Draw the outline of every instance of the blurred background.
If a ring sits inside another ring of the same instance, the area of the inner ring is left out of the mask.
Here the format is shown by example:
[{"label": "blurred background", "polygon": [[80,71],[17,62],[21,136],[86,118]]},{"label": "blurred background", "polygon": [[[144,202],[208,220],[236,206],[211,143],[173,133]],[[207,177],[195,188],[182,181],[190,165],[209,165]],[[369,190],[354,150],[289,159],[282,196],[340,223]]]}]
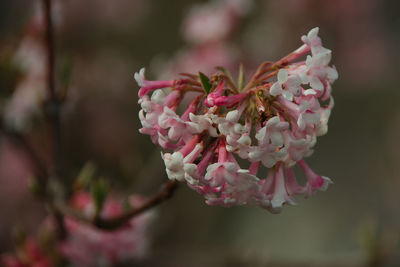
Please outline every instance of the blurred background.
[{"label": "blurred background", "polygon": [[[162,0],[62,0],[56,2],[53,14],[55,21],[58,88],[68,88],[68,98],[62,113],[63,176],[73,180],[87,162],[92,162],[100,175],[109,180],[115,195],[150,194],[166,179],[159,149],[152,144],[149,137],[139,134],[137,86],[132,74],[145,65],[149,79],[175,77],[181,71],[212,71],[213,66],[222,65],[235,72],[239,63],[243,62],[249,72],[262,61],[279,59],[301,45],[300,37],[316,26],[320,27],[320,34],[325,46],[333,51],[333,63],[339,71],[339,78],[332,88],[335,101],[327,135],[319,138],[314,155],[307,160],[315,171],[331,178],[334,182],[327,192],[320,193],[307,200],[299,199],[298,207],[286,207],[281,214],[275,215],[259,208],[224,208],[207,206],[202,197],[182,184],[171,199],[157,208],[157,217],[151,228],[151,246],[147,257],[137,262],[136,266],[400,266],[399,240],[400,236],[400,104],[399,76],[400,44],[400,2],[393,0],[284,0],[226,1]],[[41,73],[33,74],[28,87],[21,73],[32,64],[39,70],[43,56],[39,48],[35,50],[34,36],[40,22],[34,21],[40,12],[38,0],[0,1],[0,105],[14,127],[26,134],[45,160],[47,151],[40,108]],[[47,213],[44,207],[31,193],[28,186],[33,169],[19,149],[5,138],[0,137],[0,253],[12,249],[12,230],[17,227],[33,234]],[[64,66],[70,67],[69,81],[63,81]],[[16,93],[29,91],[39,88],[36,93]]]}]

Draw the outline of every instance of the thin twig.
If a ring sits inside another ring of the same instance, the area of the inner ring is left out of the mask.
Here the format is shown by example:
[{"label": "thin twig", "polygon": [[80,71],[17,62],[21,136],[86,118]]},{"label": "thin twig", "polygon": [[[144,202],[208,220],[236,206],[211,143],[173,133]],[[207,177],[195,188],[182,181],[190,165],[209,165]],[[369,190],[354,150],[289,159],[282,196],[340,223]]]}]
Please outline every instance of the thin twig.
[{"label": "thin twig", "polygon": [[90,218],[81,213],[81,212],[71,208],[63,203],[58,203],[56,206],[58,210],[66,216],[80,221],[89,224],[93,225],[100,229],[112,231],[117,229],[123,226],[128,223],[131,219],[156,206],[160,204],[171,197],[178,185],[177,180],[173,180],[163,185],[159,192],[156,193],[143,203],[143,204],[136,208],[134,208],[118,216],[111,218],[106,218],[98,217]]},{"label": "thin twig", "polygon": [[47,81],[48,91],[50,95],[50,99],[55,99],[56,95],[55,88],[54,69],[55,63],[54,45],[54,41],[53,26],[51,14],[51,0],[43,0],[44,15],[45,33],[45,41],[47,56],[47,67],[46,65],[47,73]]},{"label": "thin twig", "polygon": [[[47,58],[46,70],[47,74],[47,83],[48,99],[45,108],[45,114],[47,115],[49,122],[49,137],[51,144],[51,155],[52,163],[50,171],[50,178],[58,181],[60,185],[62,185],[60,172],[61,160],[61,141],[60,118],[60,105],[55,86],[55,55],[54,34],[52,18],[52,0],[43,0],[43,10],[45,30],[45,42]],[[66,231],[62,214],[55,209],[53,204],[50,203],[49,207],[53,214],[58,226],[59,236],[62,240],[66,238]],[[58,198],[57,193],[59,194],[62,192],[56,192],[52,197]]]},{"label": "thin twig", "polygon": [[43,0],[44,8],[45,34],[45,42],[47,58],[46,71],[47,69],[47,85],[48,97],[47,102],[45,108],[45,113],[48,117],[49,121],[52,156],[53,163],[51,176],[52,175],[59,179],[60,171],[60,149],[61,137],[60,124],[60,103],[56,92],[55,85],[55,57],[54,32],[51,14],[51,6],[52,0]]}]

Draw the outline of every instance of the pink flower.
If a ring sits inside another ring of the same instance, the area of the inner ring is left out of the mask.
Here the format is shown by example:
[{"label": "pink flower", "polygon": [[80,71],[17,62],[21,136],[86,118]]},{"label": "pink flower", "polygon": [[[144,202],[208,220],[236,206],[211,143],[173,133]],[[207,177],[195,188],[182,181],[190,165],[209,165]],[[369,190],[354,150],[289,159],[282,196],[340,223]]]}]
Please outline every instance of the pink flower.
[{"label": "pink flower", "polygon": [[10,253],[6,254],[0,255],[0,262],[2,266],[9,267],[30,267],[28,266],[37,267],[50,267],[55,266],[49,256],[45,254],[40,246],[36,240],[32,238],[28,238],[23,241],[23,243],[18,246],[15,255]]},{"label": "pink flower", "polygon": [[[59,245],[60,252],[71,262],[79,266],[89,266],[110,265],[122,262],[131,259],[137,259],[142,257],[146,254],[149,241],[148,233],[147,229],[154,215],[148,212],[130,220],[128,224],[118,230],[112,231],[108,231],[100,230],[88,225],[83,224],[67,217],[65,221],[68,232],[68,238]],[[81,192],[74,196],[72,205],[79,209],[88,216],[93,216],[94,210],[94,206],[91,195]],[[108,199],[103,209],[102,214],[105,218],[116,216],[122,213],[123,209],[122,205],[114,199]],[[128,203],[133,206],[139,205],[144,200],[138,196],[131,196]]]},{"label": "pink flower", "polygon": [[182,27],[182,33],[183,37],[188,44],[186,48],[179,51],[174,58],[162,66],[161,77],[170,77],[183,72],[196,72],[201,71],[207,74],[212,74],[215,66],[224,66],[229,69],[235,66],[240,61],[241,50],[231,42],[237,32],[238,26],[243,16],[247,14],[251,7],[253,0],[216,0],[194,6],[186,15]]},{"label": "pink flower", "polygon": [[332,183],[331,179],[327,177],[318,175],[312,171],[312,169],[306,164],[304,160],[301,160],[297,163],[302,170],[305,174],[306,176],[308,181],[306,186],[308,189],[309,194],[311,194],[315,192],[315,191],[319,189],[320,190],[325,191],[330,183]]},{"label": "pink flower", "polygon": [[287,190],[283,170],[283,166],[279,165],[277,169],[268,173],[268,175],[262,184],[262,189],[261,189],[264,194],[262,205],[264,207],[271,210],[273,212],[278,212],[282,208],[283,204],[290,204],[294,206],[295,202],[290,195],[290,194]]},{"label": "pink flower", "polygon": [[288,129],[289,125],[287,122],[281,122],[279,117],[276,116],[267,121],[264,127],[259,130],[255,136],[258,141],[258,146],[253,146],[250,151],[249,158],[252,162],[256,162],[261,161],[264,166],[268,168],[272,167],[279,161],[283,159],[287,152],[287,148],[282,145],[284,145],[282,131]]},{"label": "pink flower", "polygon": [[188,13],[184,22],[183,35],[186,40],[192,43],[200,44],[220,41],[226,39],[232,32],[235,28],[238,21],[239,17],[245,15],[249,9],[252,1],[250,0],[225,0],[221,1],[211,1],[206,4],[194,6]]},{"label": "pink flower", "polygon": [[224,93],[226,90],[224,81],[221,81],[212,93],[208,94],[208,95],[205,101],[205,105],[209,107],[214,107],[212,106],[221,107],[226,106],[230,107],[242,101],[248,95],[247,93],[243,93],[230,96],[225,96]]},{"label": "pink flower", "polygon": [[328,66],[331,59],[331,50],[327,49],[322,46],[322,42],[318,35],[319,28],[317,27],[309,32],[307,36],[302,36],[303,42],[310,48],[311,52],[311,56],[309,55],[307,56],[306,65],[306,70],[303,74],[302,72],[303,82],[310,84],[311,88],[315,90],[320,94],[325,90],[325,95],[323,99],[324,100],[328,99],[330,95],[330,85],[338,78],[338,74],[335,67]]},{"label": "pink flower", "polygon": [[[152,138],[153,142],[169,151],[162,154],[169,179],[187,182],[188,186],[204,196],[208,204],[225,206],[240,205],[258,205],[273,212],[279,212],[285,204],[295,205],[295,195],[310,196],[318,190],[325,190],[330,182],[329,178],[315,174],[303,160],[312,155],[318,136],[326,134],[328,120],[334,103],[331,94],[332,85],[338,76],[335,68],[329,66],[331,51],[322,46],[322,42],[318,35],[318,27],[302,37],[304,44],[293,52],[274,63],[261,65],[248,84],[244,86],[236,85],[234,81],[221,70],[208,77],[185,73],[183,79],[147,83],[142,72],[136,75],[142,93],[139,101],[142,106],[140,116],[143,127],[142,133],[148,133]],[[297,181],[292,168],[297,163],[307,178],[307,183],[301,186]],[[240,167],[237,157],[250,161],[248,169]],[[263,179],[257,178],[260,168],[267,168],[268,176]],[[153,91],[151,99],[146,95],[155,89],[167,86],[167,82],[170,86],[161,92]],[[169,97],[174,101],[163,100]],[[329,99],[329,104],[323,101]],[[180,110],[184,111],[179,115]]]},{"label": "pink flower", "polygon": [[150,92],[155,90],[158,89],[171,87],[173,85],[174,81],[149,81],[144,78],[145,70],[143,67],[139,72],[134,74],[134,77],[138,84],[141,88],[139,91],[139,97],[142,97]]}]

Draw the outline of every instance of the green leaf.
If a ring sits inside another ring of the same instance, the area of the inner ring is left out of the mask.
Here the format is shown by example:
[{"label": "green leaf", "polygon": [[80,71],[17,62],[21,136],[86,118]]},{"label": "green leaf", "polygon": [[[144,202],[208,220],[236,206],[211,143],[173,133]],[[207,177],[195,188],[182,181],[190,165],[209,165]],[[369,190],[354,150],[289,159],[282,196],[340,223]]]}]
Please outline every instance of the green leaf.
[{"label": "green leaf", "polygon": [[209,79],[204,73],[200,72],[199,71],[199,75],[200,81],[204,90],[205,90],[206,94],[210,94],[209,93],[212,87],[212,85]]},{"label": "green leaf", "polygon": [[240,92],[244,87],[245,83],[245,76],[243,64],[241,63],[239,67],[238,82],[238,88]]},{"label": "green leaf", "polygon": [[107,182],[104,178],[100,178],[92,183],[92,193],[93,201],[95,205],[95,217],[99,216],[101,212],[107,197],[108,191],[109,186]]}]

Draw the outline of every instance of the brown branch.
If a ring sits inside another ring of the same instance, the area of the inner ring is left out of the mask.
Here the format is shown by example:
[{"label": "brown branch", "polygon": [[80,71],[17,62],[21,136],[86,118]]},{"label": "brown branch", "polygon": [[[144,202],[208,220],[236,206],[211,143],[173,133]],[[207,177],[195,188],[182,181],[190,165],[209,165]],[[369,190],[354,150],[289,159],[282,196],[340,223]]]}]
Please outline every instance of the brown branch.
[{"label": "brown branch", "polygon": [[111,218],[105,218],[99,217],[89,218],[83,214],[81,212],[71,208],[63,203],[58,203],[56,206],[59,211],[64,215],[71,218],[78,220],[85,223],[93,225],[100,229],[112,231],[117,229],[127,224],[129,220],[156,206],[160,204],[171,197],[178,186],[178,182],[176,180],[172,180],[162,186],[160,190],[143,203],[143,204],[136,208],[134,208],[118,216]]},{"label": "brown branch", "polygon": [[45,109],[45,113],[48,117],[50,130],[51,150],[53,163],[52,169],[50,174],[59,180],[60,170],[60,150],[61,144],[60,117],[60,102],[57,95],[55,87],[55,56],[54,33],[52,19],[52,11],[51,13],[52,5],[52,0],[43,0],[44,13],[45,37],[45,43],[47,58],[46,70],[47,74],[47,84],[48,98],[46,102]]},{"label": "brown branch", "polygon": [[117,217],[109,219],[105,219],[99,218],[94,222],[97,227],[104,229],[110,229],[110,230],[121,227],[125,224],[132,218],[156,206],[166,200],[170,198],[177,187],[179,183],[175,180],[172,180],[162,186],[161,190],[155,194],[139,207],[126,212],[123,214]]},{"label": "brown branch", "polygon": [[48,91],[50,95],[50,99],[55,99],[56,97],[55,87],[54,70],[55,63],[54,42],[53,25],[52,20],[51,9],[51,4],[52,0],[43,0],[44,21],[45,29],[45,42],[47,57],[47,67],[46,65],[47,73],[47,81]]},{"label": "brown branch", "polygon": [[[51,154],[52,164],[49,172],[50,178],[60,182],[61,177],[60,173],[61,151],[60,153],[61,143],[60,116],[60,103],[56,92],[55,83],[55,55],[54,34],[52,18],[52,0],[43,0],[43,11],[45,30],[45,42],[47,61],[46,67],[47,77],[47,84],[48,98],[45,104],[45,110],[44,110],[49,122],[49,137],[51,145]],[[55,209],[54,205],[51,203],[55,200],[52,198],[61,198],[56,194],[62,194],[62,192],[52,192],[51,199],[49,207],[55,218],[58,228],[58,232],[60,239],[65,239],[67,233],[65,227],[62,213]]]}]

